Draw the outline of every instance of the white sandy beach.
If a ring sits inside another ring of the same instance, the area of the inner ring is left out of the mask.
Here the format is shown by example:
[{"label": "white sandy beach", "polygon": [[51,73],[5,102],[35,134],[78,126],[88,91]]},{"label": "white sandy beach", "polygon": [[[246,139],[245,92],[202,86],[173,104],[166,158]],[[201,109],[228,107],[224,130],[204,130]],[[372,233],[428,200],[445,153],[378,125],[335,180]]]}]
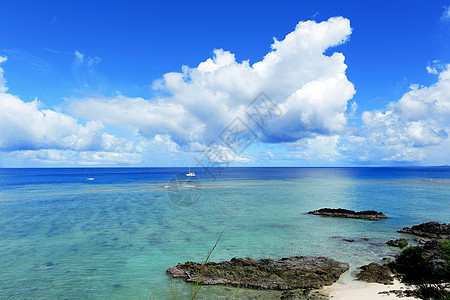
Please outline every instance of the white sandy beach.
[{"label": "white sandy beach", "polygon": [[331,296],[331,299],[340,300],[352,300],[359,299],[363,300],[382,299],[416,299],[412,297],[406,297],[398,298],[394,293],[386,294],[379,294],[380,292],[394,290],[406,290],[407,286],[395,279],[394,284],[390,285],[386,285],[374,283],[366,283],[357,281],[337,282],[331,286],[323,289]]}]

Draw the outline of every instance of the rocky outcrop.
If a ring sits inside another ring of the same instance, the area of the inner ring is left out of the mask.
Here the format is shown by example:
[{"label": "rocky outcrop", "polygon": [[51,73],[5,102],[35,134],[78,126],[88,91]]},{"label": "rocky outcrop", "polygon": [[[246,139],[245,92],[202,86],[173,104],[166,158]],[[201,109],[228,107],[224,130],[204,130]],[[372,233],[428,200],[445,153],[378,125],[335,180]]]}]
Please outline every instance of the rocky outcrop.
[{"label": "rocky outcrop", "polygon": [[359,268],[361,269],[360,273],[356,274],[356,278],[361,281],[372,283],[379,283],[388,285],[393,283],[393,279],[392,274],[388,266],[384,265],[380,265],[375,263],[370,263]]},{"label": "rocky outcrop", "polygon": [[193,262],[188,262],[168,268],[166,272],[175,278],[182,278],[189,282],[195,282],[201,272],[199,281],[203,284],[207,285],[218,284],[223,284],[255,289],[280,290],[307,289],[316,289],[333,284],[340,276],[343,273],[349,269],[349,264],[325,257],[316,257],[296,256],[278,260],[264,259],[257,261],[250,258],[234,258],[230,261],[226,261],[218,263],[210,262],[204,265],[202,270],[202,264]]},{"label": "rocky outcrop", "polygon": [[370,220],[379,220],[389,218],[381,212],[377,212],[372,210],[356,212],[356,211],[344,209],[339,208],[339,209],[324,208],[317,210],[308,212],[308,214],[318,215],[330,217],[351,218]]},{"label": "rocky outcrop", "polygon": [[284,291],[279,299],[284,300],[328,300],[330,299],[329,295],[328,295],[321,290],[302,289],[298,289],[296,290],[292,290]]},{"label": "rocky outcrop", "polygon": [[417,225],[410,227],[412,228],[405,227],[397,232],[410,234],[428,238],[435,239],[450,239],[450,223],[448,224],[445,223],[441,224],[437,222],[430,222]]},{"label": "rocky outcrop", "polygon": [[398,247],[403,248],[407,246],[408,246],[408,239],[404,238],[400,238],[402,239],[391,240],[387,241],[386,244],[393,247]]}]

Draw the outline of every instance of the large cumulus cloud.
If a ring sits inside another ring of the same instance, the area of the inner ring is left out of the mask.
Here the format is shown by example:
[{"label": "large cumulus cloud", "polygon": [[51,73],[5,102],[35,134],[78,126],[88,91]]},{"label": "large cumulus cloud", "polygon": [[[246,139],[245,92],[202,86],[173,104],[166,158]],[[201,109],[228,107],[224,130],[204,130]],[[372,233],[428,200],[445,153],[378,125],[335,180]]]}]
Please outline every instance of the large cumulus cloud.
[{"label": "large cumulus cloud", "polygon": [[342,131],[346,124],[345,113],[348,101],[356,91],[345,75],[346,67],[342,53],[334,53],[330,56],[323,54],[329,48],[346,42],[351,33],[350,21],[339,16],[320,23],[312,21],[301,22],[281,41],[275,40],[270,51],[262,60],[252,64],[248,61],[237,62],[234,53],[220,49],[214,50],[214,55],[195,67],[184,66],[181,72],[168,73],[154,83],[154,87],[168,96],[147,100],[139,98],[129,98],[121,96],[113,98],[89,98],[74,100],[67,109],[75,116],[91,120],[114,124],[133,126],[143,137],[152,138],[158,135],[165,135],[179,145],[206,144],[217,139],[217,135],[238,115],[250,124],[243,114],[244,109],[260,91],[264,91],[281,109],[283,114],[268,124],[264,131],[259,132],[261,140],[265,142],[291,142],[317,134],[332,135]]}]

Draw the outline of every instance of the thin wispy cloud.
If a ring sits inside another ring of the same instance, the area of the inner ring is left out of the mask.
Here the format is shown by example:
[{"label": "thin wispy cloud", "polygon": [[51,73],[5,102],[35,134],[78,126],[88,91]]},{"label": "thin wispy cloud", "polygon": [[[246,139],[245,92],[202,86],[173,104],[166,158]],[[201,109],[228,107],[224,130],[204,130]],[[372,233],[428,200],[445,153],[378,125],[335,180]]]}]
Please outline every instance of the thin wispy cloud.
[{"label": "thin wispy cloud", "polygon": [[444,7],[444,11],[441,17],[441,20],[446,21],[450,21],[450,5]]}]

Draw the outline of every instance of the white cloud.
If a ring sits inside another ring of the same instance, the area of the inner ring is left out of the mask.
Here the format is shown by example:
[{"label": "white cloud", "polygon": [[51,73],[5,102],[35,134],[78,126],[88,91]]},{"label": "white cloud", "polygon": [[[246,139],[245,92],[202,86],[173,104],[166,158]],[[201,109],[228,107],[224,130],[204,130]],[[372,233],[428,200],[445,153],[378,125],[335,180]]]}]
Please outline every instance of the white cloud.
[{"label": "white cloud", "polygon": [[[3,68],[0,67],[0,93],[6,93],[7,91],[6,83],[6,79],[4,77],[4,72]],[[0,64],[6,61],[8,59],[5,57],[0,56]]]},{"label": "white cloud", "polygon": [[326,161],[335,161],[341,158],[338,145],[341,138],[339,135],[327,136],[320,135],[309,138],[306,138],[299,141],[291,144],[287,146],[293,150],[290,156],[297,159],[317,160]]},{"label": "white cloud", "polygon": [[426,69],[427,69],[428,73],[433,74],[438,74],[438,72],[436,68],[435,67],[427,66]]},{"label": "white cloud", "polygon": [[174,141],[179,144],[185,144],[189,142],[198,139],[202,132],[203,128],[202,124],[180,104],[170,103],[164,99],[149,101],[139,98],[128,98],[123,96],[119,96],[115,98],[88,98],[84,99],[80,102],[75,102],[68,108],[73,114],[88,119],[101,120],[106,123],[125,125],[137,128],[139,134],[149,138],[153,138],[157,136],[168,136]]},{"label": "white cloud", "polygon": [[41,149],[39,150],[22,150],[10,152],[15,158],[19,158],[27,161],[42,162],[46,164],[63,165],[77,165],[81,166],[98,165],[111,165],[126,164],[124,165],[138,164],[143,159],[139,153],[121,152],[95,151],[77,151],[69,150],[47,149]]},{"label": "white cloud", "polygon": [[104,84],[103,76],[96,70],[97,65],[101,62],[101,58],[96,56],[89,56],[77,50],[74,52],[74,56],[72,64],[72,70],[75,81],[83,90],[101,90]]},{"label": "white cloud", "polygon": [[200,161],[204,161],[208,163],[225,163],[229,164],[240,163],[245,163],[252,162],[255,160],[247,155],[238,154],[228,147],[223,146],[214,144],[211,144],[206,147],[199,153],[197,153],[197,159]]},{"label": "white cloud", "polygon": [[84,54],[80,52],[77,49],[74,53],[75,56],[74,61],[75,64],[79,64],[83,63],[84,58]]},{"label": "white cloud", "polygon": [[355,114],[358,107],[358,106],[357,102],[353,101],[351,104],[351,109],[349,113],[350,116],[354,116],[354,114]]},{"label": "white cloud", "polygon": [[439,60],[434,60],[433,62],[426,67],[426,69],[430,74],[434,74],[436,75],[445,70],[445,66],[442,64],[441,64]]},{"label": "white cloud", "polygon": [[178,146],[179,145],[172,141],[172,139],[167,135],[159,135],[159,134],[149,141],[150,146],[152,147],[156,147],[167,153],[176,153],[180,151]]},{"label": "white cloud", "polygon": [[143,137],[152,138],[158,135],[167,135],[180,146],[187,147],[193,143],[207,144],[217,140],[217,135],[237,116],[242,117],[251,128],[257,130],[250,120],[245,118],[243,110],[259,92],[264,91],[282,108],[283,115],[269,124],[265,131],[259,132],[263,141],[270,142],[294,141],[314,134],[332,135],[343,130],[346,124],[345,113],[348,101],[356,91],[345,75],[346,67],[343,54],[335,53],[330,56],[323,55],[325,50],[345,42],[351,33],[350,21],[338,16],[325,22],[317,23],[313,21],[301,22],[281,41],[275,40],[271,50],[262,60],[251,65],[249,61],[237,62],[233,53],[220,49],[214,50],[214,55],[193,68],[184,66],[182,72],[165,73],[162,79],[154,82],[154,87],[169,94],[171,96],[148,100],[120,96],[113,98],[90,98],[74,100],[68,108],[70,112],[79,117],[109,123],[134,127]]},{"label": "white cloud", "polygon": [[125,152],[131,151],[133,147],[133,143],[124,139],[115,137],[101,131],[104,129],[103,124],[99,121],[89,121],[84,125],[78,123],[77,119],[62,113],[47,109],[39,109],[40,103],[36,100],[32,102],[24,102],[17,97],[10,94],[2,93],[0,96],[0,151],[52,149],[83,151],[98,151]]},{"label": "white cloud", "polygon": [[74,53],[74,62],[73,62],[75,66],[79,66],[86,63],[87,67],[92,67],[100,62],[101,62],[101,58],[96,56],[93,57],[89,56],[85,56],[85,54],[80,52],[81,51],[76,50]]},{"label": "white cloud", "polygon": [[350,150],[347,154],[353,158],[361,156],[361,160],[409,162],[425,163],[430,162],[443,164],[448,162],[448,158],[441,155],[439,160],[432,154],[441,149],[442,153],[448,153],[448,134],[450,130],[450,64],[442,67],[443,71],[439,75],[438,82],[428,87],[416,85],[411,85],[411,90],[403,95],[399,101],[390,103],[384,110],[367,111],[362,114],[363,127],[360,131],[356,130],[346,138],[345,145]]},{"label": "white cloud", "polygon": [[[53,161],[64,160],[80,163],[88,161],[94,162],[109,161],[115,158],[118,163],[122,161],[136,161],[138,155],[135,150],[133,142],[105,133],[102,121],[89,121],[82,125],[73,117],[66,114],[49,109],[42,109],[40,101],[24,102],[19,98],[8,93],[3,74],[4,69],[0,68],[0,152],[9,153],[17,157],[28,159]],[[6,58],[0,57],[0,62],[4,62]]]}]

